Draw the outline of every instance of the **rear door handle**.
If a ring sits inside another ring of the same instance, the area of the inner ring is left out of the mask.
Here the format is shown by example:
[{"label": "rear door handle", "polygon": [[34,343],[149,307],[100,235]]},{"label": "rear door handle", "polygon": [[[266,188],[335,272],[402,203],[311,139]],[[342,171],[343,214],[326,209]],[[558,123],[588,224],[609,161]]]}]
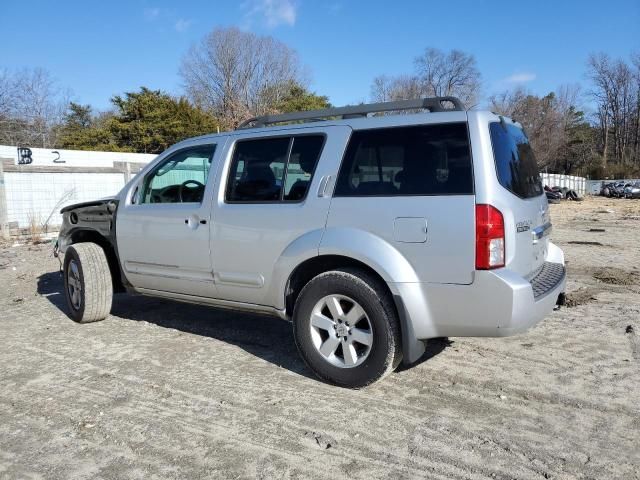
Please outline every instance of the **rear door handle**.
[{"label": "rear door handle", "polygon": [[323,177],[322,176],[318,189],[318,197],[325,197],[326,195],[327,190],[332,178],[332,175],[328,175]]}]

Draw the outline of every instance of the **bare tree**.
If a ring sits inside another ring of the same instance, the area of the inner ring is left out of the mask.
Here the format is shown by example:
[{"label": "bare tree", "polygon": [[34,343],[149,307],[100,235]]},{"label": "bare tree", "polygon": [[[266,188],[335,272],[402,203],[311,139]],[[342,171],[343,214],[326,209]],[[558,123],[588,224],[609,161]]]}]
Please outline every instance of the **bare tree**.
[{"label": "bare tree", "polygon": [[14,103],[14,82],[8,70],[4,69],[0,71],[0,143],[10,143],[7,141],[10,137],[9,133],[13,126],[12,110]]},{"label": "bare tree", "polygon": [[[601,132],[603,159],[605,166],[610,159],[624,165],[629,161],[640,162],[640,153],[637,146],[638,126],[637,118],[640,113],[640,81],[634,69],[621,59],[613,59],[607,54],[602,53],[590,55],[587,63],[588,75],[593,85],[590,94],[597,104],[597,116]],[[640,69],[634,63],[635,70]]]},{"label": "bare tree", "polygon": [[491,111],[503,115],[514,117],[519,108],[519,105],[523,104],[528,94],[524,88],[519,87],[513,90],[507,90],[495,94],[489,97],[489,106]]},{"label": "bare tree", "polygon": [[7,71],[0,73],[0,119],[0,142],[15,145],[46,147],[53,147],[56,143],[57,127],[60,123],[68,104],[68,95],[60,89],[47,71],[39,68],[33,69],[23,69],[12,74]]},{"label": "bare tree", "polygon": [[469,107],[475,106],[480,96],[481,76],[474,56],[455,49],[447,53],[435,48],[427,48],[423,53],[415,59],[416,71],[424,92],[427,96],[457,96]]},{"label": "bare tree", "polygon": [[13,82],[8,70],[2,69],[0,72],[0,116],[8,115],[9,109],[11,108],[13,101]]},{"label": "bare tree", "polygon": [[633,151],[635,161],[640,165],[640,52],[636,52],[631,55],[631,57],[633,76],[633,88],[635,91],[635,105],[633,109],[632,119]]},{"label": "bare tree", "polygon": [[267,113],[289,92],[292,82],[301,85],[305,84],[298,56],[295,51],[276,39],[266,36],[260,36],[234,28],[227,28],[214,30],[191,48],[183,58],[180,71],[188,95],[195,104],[215,114],[227,128],[235,127],[239,122],[251,116]]},{"label": "bare tree", "polygon": [[418,98],[423,94],[421,86],[417,77],[408,75],[401,75],[397,77],[390,77],[383,75],[375,78],[371,87],[371,97],[373,101],[378,102],[394,101]]},{"label": "bare tree", "polygon": [[477,102],[480,95],[481,77],[477,67],[475,58],[471,55],[458,50],[447,52],[432,48],[427,48],[424,53],[415,59],[415,73],[410,75],[401,75],[396,77],[380,76],[374,79],[371,88],[371,96],[373,101],[390,101],[431,96],[457,96],[469,107],[473,107]]},{"label": "bare tree", "polygon": [[508,116],[520,122],[523,126],[529,137],[537,157],[540,168],[553,167],[553,161],[558,149],[562,142],[561,135],[561,113],[556,109],[555,100],[555,94],[550,94],[544,97],[538,97],[521,88],[505,92],[490,97],[490,108],[494,112]]},{"label": "bare tree", "polygon": [[580,98],[580,88],[576,85],[563,85],[557,91],[541,97],[528,92],[522,88],[503,92],[490,97],[490,109],[496,113],[508,116],[520,122],[527,133],[537,157],[540,168],[548,168],[556,172],[560,172],[580,163],[584,163],[588,153],[581,153],[582,158],[578,160],[574,159],[567,160],[567,145],[571,142],[570,136],[579,123],[584,125],[583,113],[579,110]]}]

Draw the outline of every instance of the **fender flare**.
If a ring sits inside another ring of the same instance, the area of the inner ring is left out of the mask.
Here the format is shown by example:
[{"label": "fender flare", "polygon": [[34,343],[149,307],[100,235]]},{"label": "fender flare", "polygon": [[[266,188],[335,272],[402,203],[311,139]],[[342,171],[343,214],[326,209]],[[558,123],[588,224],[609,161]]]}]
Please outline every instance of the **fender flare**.
[{"label": "fender flare", "polygon": [[[416,338],[413,322],[415,318],[410,315],[397,287],[396,283],[409,283],[416,287],[420,283],[416,272],[404,256],[392,245],[385,240],[369,232],[353,228],[330,228],[328,229],[319,229],[306,233],[289,244],[278,258],[274,267],[269,297],[278,310],[284,311],[288,284],[295,269],[304,262],[317,256],[340,256],[355,260],[367,266],[377,273],[388,286],[397,310],[401,328],[403,357],[404,364],[413,363],[421,357],[425,350],[424,342]],[[422,312],[425,321],[430,321],[428,310]]]},{"label": "fender flare", "polygon": [[[408,283],[417,286],[420,282],[418,275],[406,258],[392,245],[384,239],[369,232],[353,228],[327,228],[323,236],[319,250],[319,255],[338,255],[347,256],[359,261],[373,269],[387,283],[397,310],[401,328],[403,357],[403,364],[409,364],[415,362],[421,357],[425,350],[425,344],[416,337],[413,322],[418,319],[411,315],[395,283]],[[432,323],[428,309],[424,308],[421,314],[421,321]]]},{"label": "fender flare", "polygon": [[323,235],[323,229],[317,229],[308,232],[297,238],[288,245],[282,252],[274,265],[270,287],[267,297],[272,305],[283,312],[285,308],[285,299],[287,292],[287,286],[290,278],[295,269],[303,262],[319,255],[318,249]]},{"label": "fender flare", "polygon": [[326,228],[319,249],[319,255],[337,255],[348,256],[369,266],[374,270],[388,283],[409,283],[420,282],[418,275],[404,256],[390,243],[378,236],[366,231],[356,228]]}]

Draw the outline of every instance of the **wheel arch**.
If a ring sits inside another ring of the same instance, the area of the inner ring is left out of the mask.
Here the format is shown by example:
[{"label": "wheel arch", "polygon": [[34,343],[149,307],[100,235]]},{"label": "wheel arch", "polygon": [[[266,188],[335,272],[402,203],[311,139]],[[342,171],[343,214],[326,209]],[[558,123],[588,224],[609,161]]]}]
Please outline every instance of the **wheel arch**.
[{"label": "wheel arch", "polygon": [[314,277],[324,272],[344,268],[353,268],[361,270],[378,280],[381,288],[388,294],[394,307],[400,324],[401,342],[401,347],[403,354],[403,363],[409,364],[418,360],[425,350],[425,344],[416,338],[413,327],[402,298],[399,294],[393,292],[381,274],[369,265],[361,261],[347,256],[327,254],[313,257],[306,260],[296,267],[289,278],[285,294],[285,311],[288,318],[292,317],[294,305],[303,287]]},{"label": "wheel arch", "polygon": [[74,244],[88,242],[94,243],[100,246],[104,251],[109,267],[113,285],[114,292],[124,292],[126,289],[124,284],[118,256],[115,248],[111,241],[96,230],[89,228],[77,228],[67,232],[66,237],[65,248]]},{"label": "wheel arch", "polygon": [[[280,295],[284,286],[284,306],[288,315],[292,313],[291,296],[294,301],[298,292],[311,278],[325,271],[342,267],[352,267],[364,269],[378,279],[390,295],[394,294],[388,284],[399,282],[419,282],[417,274],[406,258],[391,244],[375,234],[360,229],[340,227],[309,232],[290,244],[276,264],[282,267],[287,263],[288,269],[280,268],[277,276],[283,280]],[[283,302],[281,296],[279,302]]]},{"label": "wheel arch", "polygon": [[361,269],[379,280],[381,286],[393,301],[400,324],[403,356],[405,363],[414,363],[425,351],[424,343],[417,339],[413,325],[401,295],[392,289],[393,283],[400,282],[418,283],[419,279],[415,271],[406,258],[395,248],[385,240],[369,232],[351,228],[326,229],[321,240],[317,255],[307,257],[294,268],[288,278],[284,294],[285,315],[291,318],[296,299],[304,285],[315,276],[329,270],[348,267]]},{"label": "wheel arch", "polygon": [[288,280],[285,295],[285,308],[288,317],[291,317],[296,300],[303,287],[312,279],[316,276],[328,271],[344,268],[355,268],[366,272],[378,280],[382,288],[393,298],[393,294],[384,278],[372,267],[361,261],[348,256],[328,254],[326,255],[320,255],[309,258],[297,266],[292,272]]}]

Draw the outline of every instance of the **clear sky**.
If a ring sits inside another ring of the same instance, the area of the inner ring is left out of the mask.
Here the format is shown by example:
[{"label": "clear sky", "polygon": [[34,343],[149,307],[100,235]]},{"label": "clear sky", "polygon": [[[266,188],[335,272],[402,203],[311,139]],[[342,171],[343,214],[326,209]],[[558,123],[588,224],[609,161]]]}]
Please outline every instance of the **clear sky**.
[{"label": "clear sky", "polygon": [[99,109],[108,108],[110,96],[143,86],[175,93],[181,93],[181,81],[178,72],[181,57],[189,46],[217,26],[235,26],[261,34],[272,35],[295,49],[310,72],[312,90],[329,97],[334,106],[368,100],[372,78],[381,74],[412,73],[414,56],[428,46],[446,49],[456,48],[474,54],[483,75],[483,95],[520,84],[539,94],[545,93],[564,83],[584,82],[585,62],[589,52],[603,51],[615,56],[627,57],[632,50],[640,51],[640,0],[523,1],[481,0],[472,1],[312,0],[170,1],[140,0],[78,1],[0,0],[0,68],[43,67],[51,72],[61,86],[70,88],[76,101],[92,104]]}]

